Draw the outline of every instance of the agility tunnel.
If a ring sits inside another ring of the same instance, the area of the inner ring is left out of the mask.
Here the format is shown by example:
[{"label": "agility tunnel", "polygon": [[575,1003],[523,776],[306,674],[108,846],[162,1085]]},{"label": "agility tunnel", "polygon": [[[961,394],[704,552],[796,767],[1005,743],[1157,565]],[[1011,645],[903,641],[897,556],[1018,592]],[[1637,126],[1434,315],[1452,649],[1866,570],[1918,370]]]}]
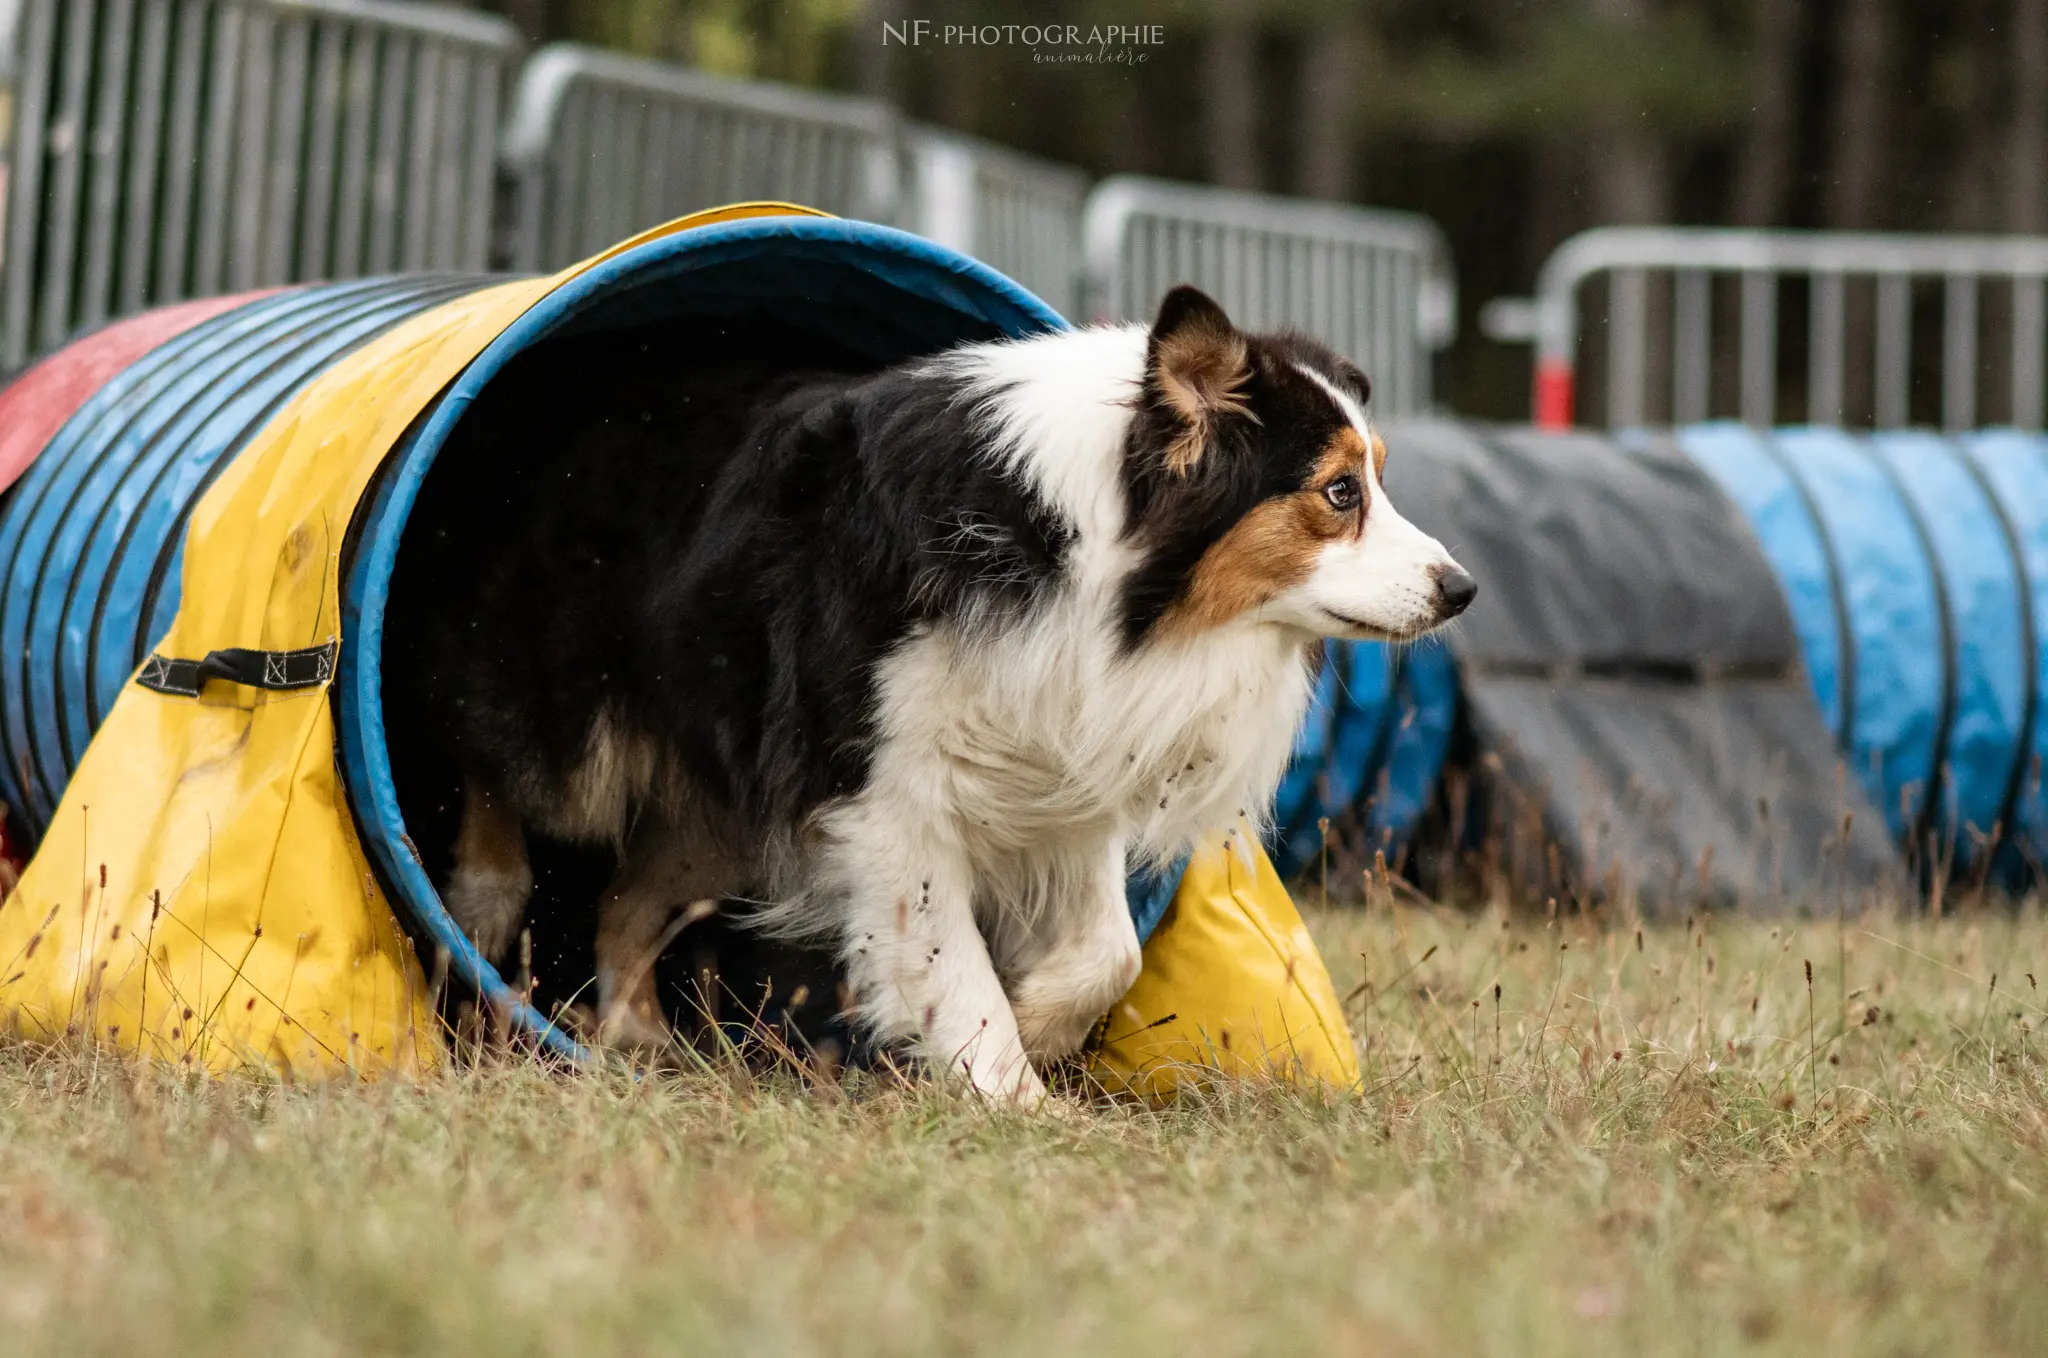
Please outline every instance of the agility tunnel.
[{"label": "agility tunnel", "polygon": [[[81,1027],[108,1043],[217,1069],[254,1064],[290,1072],[420,1067],[441,1059],[433,966],[556,1054],[589,1054],[473,950],[442,909],[416,828],[432,816],[400,786],[382,705],[383,622],[408,529],[436,455],[485,385],[536,344],[657,324],[704,329],[759,323],[821,336],[879,366],[964,341],[1023,335],[1066,325],[1052,309],[983,265],[905,233],[771,203],[716,210],[651,231],[551,278],[402,277],[303,287],[153,313],[77,341],[0,392],[0,470],[19,475],[0,510],[0,784],[15,824],[41,843],[18,889],[0,909],[0,1002],[17,1032],[42,1037]],[[1239,833],[1200,852],[1174,882],[1133,884],[1151,930],[1141,982],[1105,1022],[1097,1069],[1107,1082],[1162,1093],[1184,1068],[1273,1069],[1343,1084],[1356,1077],[1348,1033],[1326,972],[1257,844]]]}]

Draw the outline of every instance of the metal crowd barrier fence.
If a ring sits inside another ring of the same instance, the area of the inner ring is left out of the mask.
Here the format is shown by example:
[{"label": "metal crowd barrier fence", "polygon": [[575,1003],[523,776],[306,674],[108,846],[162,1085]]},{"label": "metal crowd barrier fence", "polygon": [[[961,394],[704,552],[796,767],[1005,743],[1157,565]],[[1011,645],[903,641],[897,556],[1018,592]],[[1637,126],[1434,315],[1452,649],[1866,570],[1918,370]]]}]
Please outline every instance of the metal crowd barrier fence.
[{"label": "metal crowd barrier fence", "polygon": [[3,266],[0,270],[0,365],[11,368],[110,318],[171,301],[296,281],[399,270],[480,268],[488,262],[495,152],[507,67],[520,47],[516,29],[503,19],[453,9],[385,0],[20,0],[9,61],[15,74]]},{"label": "metal crowd barrier fence", "polygon": [[957,134],[908,125],[882,102],[718,77],[566,43],[542,48],[527,61],[501,121],[518,35],[505,20],[441,6],[380,0],[17,0],[18,22],[0,37],[0,66],[12,68],[13,125],[0,286],[0,365],[10,368],[105,320],[166,302],[305,280],[401,270],[559,267],[679,213],[741,198],[780,198],[911,229],[987,261],[1070,314],[1141,318],[1173,281],[1203,284],[1250,325],[1300,327],[1367,366],[1383,414],[1415,413],[1430,405],[1430,352],[1451,339],[1456,299],[1442,235],[1421,217],[1119,177],[1089,193],[1083,173]]},{"label": "metal crowd barrier fence", "polygon": [[759,82],[730,80],[567,43],[540,48],[522,73],[504,151],[516,199],[507,259],[518,268],[561,266],[641,229],[682,213],[744,198],[783,199],[913,230],[992,264],[1066,311],[1077,303],[1079,219],[1087,181],[1083,173],[973,138],[904,123],[888,103]]},{"label": "metal crowd barrier fence", "polygon": [[1080,233],[1088,182],[1083,172],[983,141],[928,127],[915,127],[906,136],[912,192],[905,224],[920,234],[987,263],[1021,283],[1069,317],[1079,315],[1081,274]]},{"label": "metal crowd barrier fence", "polygon": [[725,78],[573,44],[554,44],[536,51],[521,74],[503,147],[515,199],[507,262],[522,270],[561,267],[670,217],[720,203],[751,199],[788,200],[843,215],[894,224],[900,216],[899,119],[893,108],[878,101]]},{"label": "metal crowd barrier fence", "polygon": [[1101,319],[1144,319],[1168,286],[1189,281],[1211,292],[1238,321],[1252,327],[1299,329],[1322,340],[1363,366],[1372,380],[1375,411],[1390,417],[1420,413],[1431,407],[1431,353],[1453,339],[1457,304],[1448,248],[1438,227],[1420,215],[1266,196],[1123,176],[1107,179],[1089,196],[1084,234],[1092,312]]},{"label": "metal crowd barrier fence", "polygon": [[[1979,348],[1986,331],[1985,296],[2004,306],[2006,356],[2011,425],[2039,429],[2044,413],[2044,280],[2048,280],[2048,237],[2000,237],[1642,227],[1593,229],[1565,241],[1543,266],[1528,333],[1516,334],[1512,310],[1495,337],[1536,339],[1533,412],[1539,427],[1565,427],[1574,419],[1581,324],[1581,286],[1598,274],[1607,277],[1605,384],[1607,426],[1641,427],[1651,415],[1652,344],[1669,341],[1670,423],[1683,426],[1728,413],[1759,429],[1779,422],[1780,284],[1789,277],[1804,279],[1806,296],[1805,413],[1810,424],[1844,425],[1852,340],[1869,349],[1870,420],[1880,430],[1911,422],[1916,283],[1940,286],[1940,423],[1951,432],[1979,425],[1979,391],[1988,366]],[[1739,279],[1734,410],[1714,409],[1714,279]],[[1652,274],[1669,277],[1669,332],[1651,323]],[[1850,322],[1851,300],[1874,313],[1868,322]]]}]

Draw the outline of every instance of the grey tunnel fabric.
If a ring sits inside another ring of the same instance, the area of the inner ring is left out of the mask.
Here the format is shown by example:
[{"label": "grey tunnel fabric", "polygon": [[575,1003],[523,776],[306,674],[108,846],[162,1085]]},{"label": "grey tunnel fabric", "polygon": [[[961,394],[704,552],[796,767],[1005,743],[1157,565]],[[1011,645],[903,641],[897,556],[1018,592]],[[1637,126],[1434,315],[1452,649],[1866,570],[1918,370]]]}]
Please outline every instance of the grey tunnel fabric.
[{"label": "grey tunnel fabric", "polygon": [[1773,572],[1739,513],[1686,456],[1669,446],[1628,450],[1605,436],[1417,420],[1388,426],[1389,493],[1409,518],[1441,539],[1482,584],[1478,600],[1449,636],[1474,734],[1515,796],[1541,808],[1544,826],[1579,880],[1629,893],[1647,908],[1684,906],[1704,896],[1716,904],[1808,905],[1898,883],[1898,863],[1880,816],[1846,775],[1802,670],[1799,643]]}]

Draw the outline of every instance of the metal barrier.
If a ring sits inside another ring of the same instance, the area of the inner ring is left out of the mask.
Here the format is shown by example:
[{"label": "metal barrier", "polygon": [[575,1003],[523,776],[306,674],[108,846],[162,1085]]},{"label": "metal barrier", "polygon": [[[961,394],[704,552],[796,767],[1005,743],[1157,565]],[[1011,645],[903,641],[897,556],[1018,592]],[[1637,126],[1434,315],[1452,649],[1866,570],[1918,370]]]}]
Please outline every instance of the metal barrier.
[{"label": "metal barrier", "polygon": [[461,10],[389,0],[15,0],[19,21],[0,37],[0,65],[13,68],[13,133],[0,270],[0,366],[10,368],[107,319],[176,300],[308,280],[401,270],[558,267],[685,211],[740,199],[779,198],[916,230],[992,264],[1074,315],[1091,276],[1097,315],[1142,317],[1173,282],[1202,283],[1250,325],[1300,327],[1369,368],[1383,414],[1416,413],[1430,404],[1429,351],[1450,341],[1456,301],[1442,235],[1423,217],[1119,177],[1087,194],[1083,173],[939,129],[905,126],[893,107],[877,101],[723,78],[571,44],[545,46],[524,65],[502,141],[506,210],[494,211],[494,167],[505,77],[520,41],[509,22]]},{"label": "metal barrier", "polygon": [[912,190],[905,224],[927,238],[982,260],[1021,283],[1069,317],[1077,315],[1081,302],[1081,219],[1088,179],[1082,171],[1028,156],[985,141],[927,127],[915,127],[906,136]]},{"label": "metal barrier", "polygon": [[1273,197],[1121,176],[1103,181],[1089,197],[1084,226],[1091,308],[1102,319],[1143,319],[1173,284],[1189,281],[1211,292],[1240,323],[1263,328],[1291,327],[1313,335],[1364,366],[1372,381],[1375,411],[1390,416],[1421,413],[1431,406],[1430,354],[1454,338],[1456,300],[1448,250],[1438,227],[1420,215]]},{"label": "metal barrier", "polygon": [[738,200],[780,199],[893,225],[900,217],[899,117],[886,103],[756,82],[740,82],[574,44],[553,44],[536,51],[521,74],[503,149],[515,197],[505,261],[520,269],[558,268],[683,212]]},{"label": "metal barrier", "polygon": [[315,278],[343,278],[398,269],[479,268],[488,262],[495,145],[506,68],[520,46],[516,28],[504,20],[459,10],[384,0],[20,0],[11,56],[15,74],[4,254],[0,259],[0,364],[12,369],[84,328],[164,302]]},{"label": "metal barrier", "polygon": [[1539,427],[1565,427],[1574,416],[1581,285],[1599,273],[1608,278],[1606,334],[1606,423],[1611,427],[1643,426],[1650,412],[1652,330],[1650,274],[1670,276],[1670,422],[1681,426],[1713,417],[1713,279],[1738,277],[1736,414],[1748,425],[1766,427],[1778,422],[1780,282],[1789,275],[1806,279],[1806,417],[1814,425],[1842,425],[1851,340],[1863,334],[1848,321],[1851,283],[1873,294],[1870,340],[1872,423],[1882,429],[1910,422],[1915,280],[1941,284],[1940,421],[1950,431],[1979,424],[1981,292],[1994,282],[2009,298],[2010,423],[2039,429],[2043,419],[2044,280],[2048,280],[2048,238],[1911,235],[1648,227],[1595,229],[1570,238],[1542,268],[1530,335],[1496,327],[1496,337],[1536,339],[1533,405]]}]

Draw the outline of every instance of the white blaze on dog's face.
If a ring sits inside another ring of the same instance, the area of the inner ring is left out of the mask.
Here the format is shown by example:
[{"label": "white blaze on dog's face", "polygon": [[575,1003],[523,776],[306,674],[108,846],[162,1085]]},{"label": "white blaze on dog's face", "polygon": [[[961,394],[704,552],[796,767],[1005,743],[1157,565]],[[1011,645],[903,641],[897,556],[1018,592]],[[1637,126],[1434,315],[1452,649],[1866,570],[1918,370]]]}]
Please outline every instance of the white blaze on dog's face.
[{"label": "white blaze on dog's face", "polygon": [[1388,450],[1353,395],[1338,388],[1330,379],[1304,365],[1301,370],[1343,411],[1348,425],[1332,442],[1329,455],[1310,486],[1349,529],[1319,543],[1307,578],[1282,590],[1263,606],[1262,617],[1326,634],[1356,638],[1403,639],[1418,636],[1462,612],[1476,593],[1476,585],[1438,541],[1414,526],[1394,506],[1381,481]]},{"label": "white blaze on dog's face", "polygon": [[1350,639],[1416,638],[1465,610],[1478,587],[1441,544],[1403,517],[1388,498],[1381,478],[1388,450],[1365,415],[1369,384],[1353,365],[1306,337],[1239,332],[1214,302],[1190,287],[1169,293],[1149,338],[1147,371],[1127,452],[1126,483],[1135,537],[1146,545],[1146,560],[1126,590],[1126,635],[1197,633],[1239,619]]}]

